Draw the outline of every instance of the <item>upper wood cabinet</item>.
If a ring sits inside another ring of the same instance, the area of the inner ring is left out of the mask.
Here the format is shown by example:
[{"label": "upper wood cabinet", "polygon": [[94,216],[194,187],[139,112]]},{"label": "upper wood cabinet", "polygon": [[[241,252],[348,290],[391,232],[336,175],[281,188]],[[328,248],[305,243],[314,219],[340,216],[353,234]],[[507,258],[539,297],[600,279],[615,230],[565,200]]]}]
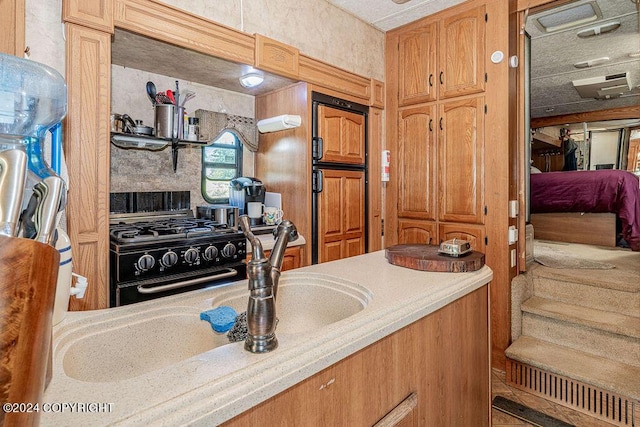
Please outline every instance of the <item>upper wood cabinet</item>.
[{"label": "upper wood cabinet", "polygon": [[439,94],[440,98],[447,98],[484,91],[485,85],[485,6],[480,6],[446,18],[439,22],[439,63],[440,73],[438,78],[440,85]]},{"label": "upper wood cabinet", "polygon": [[480,6],[449,16],[422,20],[419,26],[411,26],[398,34],[398,105],[403,106],[481,92],[485,90],[485,6]]},{"label": "upper wood cabinet", "polygon": [[436,122],[435,113],[436,107],[427,105],[399,111],[398,128],[398,152],[399,178],[398,215],[402,217],[422,219],[436,219],[436,199],[435,195],[436,169],[436,143],[434,126]]},{"label": "upper wood cabinet", "polygon": [[439,212],[438,219],[445,221],[452,221],[483,224],[484,218],[484,97],[476,97],[458,101],[445,102],[439,105],[438,134],[438,172]]},{"label": "upper wood cabinet", "polygon": [[398,45],[399,68],[398,73],[398,88],[399,106],[435,100],[436,96],[437,46],[437,26],[435,22],[406,32],[399,36]]},{"label": "upper wood cabinet", "polygon": [[345,111],[323,105],[318,105],[318,135],[323,141],[323,146],[322,161],[329,162],[352,164],[365,164],[365,136],[366,132],[365,123],[365,119],[363,115]]}]

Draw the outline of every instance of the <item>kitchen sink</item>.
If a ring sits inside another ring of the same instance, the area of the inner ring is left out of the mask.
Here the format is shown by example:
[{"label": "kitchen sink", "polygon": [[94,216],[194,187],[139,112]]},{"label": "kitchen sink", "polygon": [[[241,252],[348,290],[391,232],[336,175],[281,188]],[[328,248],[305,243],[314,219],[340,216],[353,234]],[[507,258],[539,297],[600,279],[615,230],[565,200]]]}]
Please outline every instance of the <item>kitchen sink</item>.
[{"label": "kitchen sink", "polygon": [[[203,302],[201,294],[194,294],[194,299],[183,299],[180,306],[156,307],[132,314],[110,318],[96,324],[86,325],[66,335],[59,349],[63,354],[62,364],[66,375],[77,380],[88,382],[113,382],[129,379],[167,367],[222,346],[230,344],[225,334],[215,333],[208,322],[200,321],[199,313],[211,307],[224,305],[231,306],[239,313],[246,310],[248,295],[246,283],[210,290]],[[319,274],[299,274],[290,272],[282,276],[278,292],[276,310],[279,321],[275,335],[297,335],[311,334],[322,328],[349,317],[363,310],[373,298],[372,293],[360,285],[331,276]],[[185,306],[185,302],[192,302],[193,306]]]},{"label": "kitchen sink", "polygon": [[[333,276],[317,274],[304,274],[291,272],[282,276],[279,283],[276,304],[276,315],[279,320],[276,330],[276,334],[295,334],[312,333],[318,329],[349,317],[363,310],[371,300],[373,296],[369,290],[357,284]],[[217,297],[212,301],[214,307],[225,305],[233,308],[239,313],[247,310],[248,291],[243,289],[230,291]]]},{"label": "kitchen sink", "polygon": [[200,320],[198,311],[191,308],[175,307],[140,314],[123,325],[120,321],[111,328],[107,322],[100,325],[101,330],[89,332],[85,327],[85,333],[71,343],[64,354],[63,369],[68,376],[82,381],[95,382],[105,382],[118,381],[134,377],[144,373],[159,369],[228,343],[228,339],[224,335],[216,334],[209,324]]}]

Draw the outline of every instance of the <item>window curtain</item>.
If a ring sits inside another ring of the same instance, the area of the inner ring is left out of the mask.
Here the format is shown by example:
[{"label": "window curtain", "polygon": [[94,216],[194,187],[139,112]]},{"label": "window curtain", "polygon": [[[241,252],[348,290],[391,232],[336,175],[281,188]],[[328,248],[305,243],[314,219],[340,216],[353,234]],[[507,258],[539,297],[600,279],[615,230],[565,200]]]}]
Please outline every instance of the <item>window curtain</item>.
[{"label": "window curtain", "polygon": [[195,117],[199,118],[200,134],[200,138],[211,142],[218,138],[221,134],[227,131],[234,133],[246,148],[253,152],[258,151],[258,133],[255,120],[256,119],[199,109],[195,111]]}]

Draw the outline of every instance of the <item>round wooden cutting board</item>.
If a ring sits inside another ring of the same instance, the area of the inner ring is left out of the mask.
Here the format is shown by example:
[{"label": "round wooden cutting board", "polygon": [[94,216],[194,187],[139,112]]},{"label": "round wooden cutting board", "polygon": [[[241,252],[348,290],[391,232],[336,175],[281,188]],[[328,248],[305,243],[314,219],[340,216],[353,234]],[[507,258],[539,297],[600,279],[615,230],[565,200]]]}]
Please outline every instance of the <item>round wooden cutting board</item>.
[{"label": "round wooden cutting board", "polygon": [[434,245],[418,244],[401,244],[386,248],[385,255],[389,263],[400,266],[423,271],[442,272],[472,272],[480,269],[485,263],[485,255],[479,252],[473,251],[460,257],[452,257],[438,253],[439,247]]}]

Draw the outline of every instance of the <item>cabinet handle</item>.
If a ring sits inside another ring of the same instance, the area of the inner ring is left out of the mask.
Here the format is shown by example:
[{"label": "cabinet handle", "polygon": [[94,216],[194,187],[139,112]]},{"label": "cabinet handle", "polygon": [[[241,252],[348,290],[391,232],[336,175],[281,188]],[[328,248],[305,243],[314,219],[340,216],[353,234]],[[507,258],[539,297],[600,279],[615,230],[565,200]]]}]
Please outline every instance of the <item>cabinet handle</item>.
[{"label": "cabinet handle", "polygon": [[433,74],[429,74],[428,81],[430,87],[434,86],[433,85]]},{"label": "cabinet handle", "polygon": [[439,75],[439,78],[440,84],[444,84],[444,73],[441,71]]},{"label": "cabinet handle", "polygon": [[443,118],[441,117],[439,121],[439,126],[440,130],[443,130]]},{"label": "cabinet handle", "polygon": [[429,126],[428,124],[429,130],[429,131],[433,131],[433,127],[432,124],[433,120],[431,118],[429,121]]},{"label": "cabinet handle", "polygon": [[313,144],[313,150],[312,154],[313,160],[318,161],[322,159],[323,157],[323,138],[321,137],[314,137],[312,138]]}]

